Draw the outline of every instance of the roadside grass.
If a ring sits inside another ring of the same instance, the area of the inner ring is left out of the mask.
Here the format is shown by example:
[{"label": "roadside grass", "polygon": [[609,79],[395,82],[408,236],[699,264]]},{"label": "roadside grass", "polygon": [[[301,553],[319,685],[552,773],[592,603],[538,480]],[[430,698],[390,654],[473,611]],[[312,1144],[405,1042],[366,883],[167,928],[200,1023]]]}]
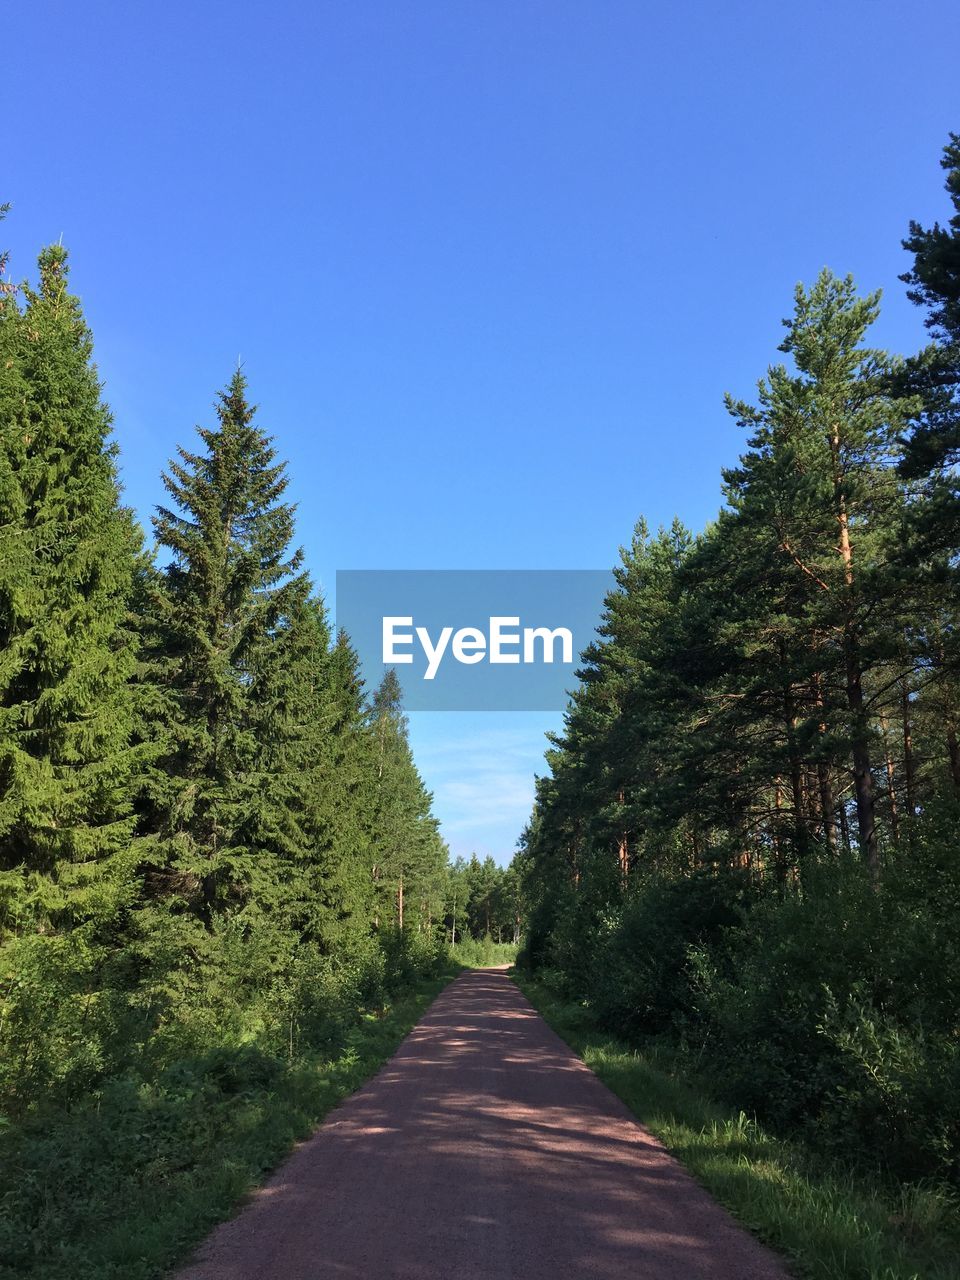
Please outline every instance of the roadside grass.
[{"label": "roadside grass", "polygon": [[252,1048],[224,1052],[218,1059],[179,1064],[154,1081],[130,1079],[108,1082],[95,1099],[69,1111],[37,1116],[24,1126],[0,1128],[0,1278],[10,1280],[154,1280],[185,1258],[216,1224],[232,1215],[239,1203],[337,1103],[368,1080],[392,1054],[442,988],[462,970],[451,964],[440,977],[423,981],[383,1010],[365,1013],[345,1034],[333,1057],[283,1063]]},{"label": "roadside grass", "polygon": [[691,1082],[683,1081],[664,1052],[639,1052],[593,1025],[587,1009],[564,1000],[546,985],[513,972],[514,981],[549,1024],[636,1116],[745,1227],[782,1255],[794,1274],[816,1280],[956,1280],[960,1273],[960,1216],[956,1196],[947,1188],[923,1184],[895,1187],[831,1165],[799,1146],[773,1138],[742,1112],[736,1115],[713,1102]]}]

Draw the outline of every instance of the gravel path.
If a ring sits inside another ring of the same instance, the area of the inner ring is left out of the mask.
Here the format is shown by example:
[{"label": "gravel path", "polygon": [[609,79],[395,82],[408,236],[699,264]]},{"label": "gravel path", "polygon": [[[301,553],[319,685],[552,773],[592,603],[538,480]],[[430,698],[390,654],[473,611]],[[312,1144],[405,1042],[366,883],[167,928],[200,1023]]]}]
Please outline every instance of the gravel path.
[{"label": "gravel path", "polygon": [[379,1075],[337,1108],[309,1140],[300,1145],[235,1219],[217,1228],[177,1280],[572,1280],[785,1280],[782,1264],[734,1223],[554,1034],[502,971],[470,971],[448,986]]}]

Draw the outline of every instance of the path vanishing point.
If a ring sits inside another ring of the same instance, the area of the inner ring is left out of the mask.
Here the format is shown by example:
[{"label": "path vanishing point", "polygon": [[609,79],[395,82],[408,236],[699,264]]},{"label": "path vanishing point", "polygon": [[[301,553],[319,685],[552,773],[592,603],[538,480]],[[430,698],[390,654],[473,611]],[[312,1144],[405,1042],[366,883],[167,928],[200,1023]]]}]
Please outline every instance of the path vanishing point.
[{"label": "path vanishing point", "polygon": [[461,975],[443,991],[393,1057],[365,1087],[342,1103],[269,1179],[234,1219],[215,1229],[176,1280],[515,1280],[786,1280],[785,1267],[719,1207],[553,1032],[502,970],[478,970]]}]

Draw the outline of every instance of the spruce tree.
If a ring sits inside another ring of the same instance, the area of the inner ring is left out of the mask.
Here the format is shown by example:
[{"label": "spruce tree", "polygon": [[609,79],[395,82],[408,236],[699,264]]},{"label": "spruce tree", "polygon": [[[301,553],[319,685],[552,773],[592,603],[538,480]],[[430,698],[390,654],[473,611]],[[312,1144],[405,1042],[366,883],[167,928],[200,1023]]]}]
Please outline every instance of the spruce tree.
[{"label": "spruce tree", "polygon": [[159,547],[170,556],[153,594],[153,654],[165,693],[169,726],[160,765],[151,778],[148,801],[152,841],[150,881],[160,896],[187,909],[209,929],[218,914],[272,896],[275,868],[264,832],[270,830],[277,844],[285,824],[285,778],[269,755],[286,731],[275,664],[283,659],[278,633],[303,604],[308,585],[300,573],[301,551],[292,549],[294,508],[282,500],[287,484],[285,472],[246,397],[246,379],[239,370],[217,399],[217,426],[197,429],[205,450],[195,453],[182,449],[162,479],[174,505],[159,508],[154,524]]},{"label": "spruce tree", "polygon": [[[391,668],[375,692],[370,709],[370,724],[373,735],[375,784],[372,875],[376,890],[378,923],[393,921],[399,929],[410,926],[415,918],[419,929],[439,913],[446,852],[431,810],[431,798],[412,759],[398,678]],[[408,897],[417,907],[413,919],[407,909]]]},{"label": "spruce tree", "polygon": [[350,946],[369,935],[375,912],[375,887],[372,875],[376,788],[374,740],[367,719],[363,682],[359,672],[359,660],[345,632],[341,629],[321,671],[323,699],[322,712],[313,729],[317,738],[318,762],[312,776],[310,806],[314,845],[323,867],[324,928],[326,945]]},{"label": "spruce tree", "polygon": [[358,675],[356,657],[342,632],[331,650],[329,624],[322,600],[306,597],[285,622],[274,669],[285,690],[279,702],[286,720],[283,734],[271,734],[276,745],[269,753],[274,779],[285,787],[285,830],[270,843],[280,858],[289,898],[289,920],[302,938],[319,944],[324,951],[351,950],[360,938],[370,933],[372,889],[369,862],[371,814],[374,792],[371,775],[372,745],[364,719],[362,683]]},{"label": "spruce tree", "polygon": [[40,254],[38,287],[23,286],[23,308],[11,290],[0,296],[0,656],[0,864],[3,890],[0,923],[5,931],[57,933],[85,922],[110,920],[131,892],[131,801],[137,759],[130,745],[133,726],[130,681],[136,642],[125,624],[139,537],[130,513],[120,503],[110,416],[92,360],[92,340],[77,298],[69,293],[66,250],[55,245]]}]

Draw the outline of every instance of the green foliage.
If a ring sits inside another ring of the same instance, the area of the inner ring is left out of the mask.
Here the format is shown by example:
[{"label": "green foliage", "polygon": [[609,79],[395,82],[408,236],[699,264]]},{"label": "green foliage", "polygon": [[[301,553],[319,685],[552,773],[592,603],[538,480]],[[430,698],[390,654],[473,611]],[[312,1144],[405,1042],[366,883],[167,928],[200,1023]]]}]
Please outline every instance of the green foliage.
[{"label": "green foliage", "polygon": [[335,1104],[369,1078],[391,1054],[453,971],[423,980],[390,1005],[373,1004],[366,1013],[351,1005],[356,990],[331,986],[310,998],[321,1030],[314,1047],[301,1043],[292,1056],[250,1044],[216,1044],[202,1053],[185,1054],[148,1076],[129,1073],[113,1078],[68,1111],[45,1110],[20,1126],[0,1127],[0,1277],[9,1280],[155,1280],[183,1257]]},{"label": "green foliage", "polygon": [[499,867],[490,855],[482,860],[474,853],[469,860],[459,856],[446,868],[443,886],[443,905],[444,921],[450,946],[462,947],[461,955],[473,954],[470,944],[489,937],[494,946],[506,945],[508,938],[515,952],[525,925],[525,900],[522,882],[516,861],[506,868]]},{"label": "green foliage", "polygon": [[448,950],[451,960],[467,968],[478,968],[511,965],[516,960],[517,946],[511,943],[496,943],[490,934],[486,934],[481,940],[468,935]]},{"label": "green foliage", "polygon": [[714,1095],[761,1118],[779,1133],[800,1132],[808,1143],[842,1159],[854,1158],[898,1178],[956,1180],[960,1170],[960,1063],[954,1015],[960,1001],[960,877],[954,853],[960,823],[951,803],[936,812],[937,824],[918,833],[913,854],[891,864],[879,893],[872,889],[853,860],[809,869],[802,891],[764,890],[741,871],[703,872],[682,881],[655,877],[641,885],[583,942],[589,961],[570,965],[562,922],[555,926],[541,967],[565,992],[587,1003],[597,1024],[637,1044],[652,1036],[676,1046],[689,1071],[708,1080]]},{"label": "green foliage", "polygon": [[283,700],[294,657],[290,635],[309,590],[305,576],[296,574],[303,556],[288,548],[293,532],[293,509],[281,500],[287,481],[268,438],[254,423],[254,410],[247,402],[245,380],[239,370],[217,402],[218,426],[199,430],[205,453],[181,451],[163,482],[177,507],[160,509],[155,521],[158,543],[173,558],[155,582],[152,615],[154,671],[166,697],[163,710],[168,729],[151,788],[152,875],[161,896],[190,911],[207,928],[218,914],[269,903],[284,879],[276,863],[291,828],[284,810],[289,793],[291,719]]},{"label": "green foliage", "polygon": [[924,228],[917,222],[911,222],[909,237],[903,242],[906,249],[914,255],[913,268],[901,277],[909,284],[908,297],[917,304],[928,308],[927,326],[942,337],[958,340],[960,336],[960,134],[951,133],[940,163],[947,175],[945,185],[953,207],[953,213],[946,227],[936,223],[930,228]]},{"label": "green foliage", "polygon": [[728,871],[718,876],[702,871],[685,881],[653,880],[626,899],[619,914],[605,921],[593,952],[588,991],[600,1022],[630,1035],[662,1033],[692,1017],[695,1010],[696,972],[687,961],[692,947],[708,947],[741,920],[741,913],[750,902],[754,893],[747,877],[740,871]]},{"label": "green foliage", "polygon": [[402,709],[400,686],[394,671],[389,670],[374,695],[369,714],[369,728],[373,745],[374,783],[372,802],[372,873],[375,884],[377,921],[387,927],[393,923],[400,930],[415,928],[418,933],[431,933],[440,908],[447,853],[431,810],[432,797],[426,789],[414,763],[407,735],[407,721]]},{"label": "green foliage", "polygon": [[940,164],[946,173],[946,188],[953,211],[946,225],[935,223],[928,229],[912,221],[909,236],[902,244],[913,256],[913,267],[901,277],[909,286],[908,297],[926,310],[925,323],[935,340],[905,364],[900,385],[920,397],[920,410],[915,414],[900,463],[900,471],[912,488],[913,500],[907,532],[917,572],[930,572],[929,558],[933,557],[938,578],[949,565],[955,572],[960,543],[960,494],[956,466],[960,456],[960,135],[951,133]]}]

